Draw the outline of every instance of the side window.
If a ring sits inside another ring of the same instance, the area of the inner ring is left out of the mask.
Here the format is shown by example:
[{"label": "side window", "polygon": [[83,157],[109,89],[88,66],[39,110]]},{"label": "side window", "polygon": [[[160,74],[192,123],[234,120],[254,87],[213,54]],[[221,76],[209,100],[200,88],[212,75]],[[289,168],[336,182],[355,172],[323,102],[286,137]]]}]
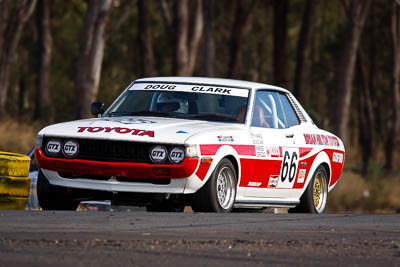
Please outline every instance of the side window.
[{"label": "side window", "polygon": [[285,111],[285,115],[287,124],[287,127],[291,127],[297,125],[299,125],[299,120],[297,115],[285,94],[279,94],[283,109]]},{"label": "side window", "polygon": [[278,92],[266,91],[257,91],[256,93],[254,106],[253,111],[253,117],[251,125],[255,127],[274,128],[287,128],[286,118],[282,108],[283,108]]}]

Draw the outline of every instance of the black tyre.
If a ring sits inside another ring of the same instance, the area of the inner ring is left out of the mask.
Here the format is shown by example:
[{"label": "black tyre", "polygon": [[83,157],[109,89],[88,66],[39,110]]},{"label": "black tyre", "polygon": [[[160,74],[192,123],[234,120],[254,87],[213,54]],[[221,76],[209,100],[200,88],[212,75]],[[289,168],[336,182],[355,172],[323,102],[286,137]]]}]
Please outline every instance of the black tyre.
[{"label": "black tyre", "polygon": [[213,173],[205,185],[197,192],[193,195],[192,200],[192,207],[193,211],[198,212],[230,212],[233,210],[234,202],[236,197],[237,177],[235,169],[231,161],[227,159],[223,159],[217,166]]},{"label": "black tyre", "polygon": [[300,199],[300,204],[294,208],[288,210],[291,213],[315,213],[319,214],[324,213],[327,204],[328,190],[328,178],[327,173],[324,167],[319,166],[316,170],[307,188]]},{"label": "black tyre", "polygon": [[73,200],[70,193],[68,193],[67,188],[55,186],[50,184],[47,179],[44,175],[40,169],[38,176],[37,183],[37,192],[38,200],[40,207],[44,210],[76,210],[80,203],[80,201]]}]

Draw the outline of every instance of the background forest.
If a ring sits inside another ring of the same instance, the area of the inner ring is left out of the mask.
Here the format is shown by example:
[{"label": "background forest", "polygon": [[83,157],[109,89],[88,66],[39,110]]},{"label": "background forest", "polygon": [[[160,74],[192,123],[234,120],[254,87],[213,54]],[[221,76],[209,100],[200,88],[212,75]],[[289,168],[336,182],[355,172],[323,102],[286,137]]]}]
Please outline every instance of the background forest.
[{"label": "background forest", "polygon": [[333,212],[351,211],[356,212],[400,212],[400,173],[398,139],[400,123],[400,1],[394,0],[117,0],[0,0],[0,150],[25,153],[33,146],[37,131],[43,126],[51,123],[89,117],[89,104],[96,100],[110,104],[133,79],[151,76],[198,76],[230,78],[262,82],[284,87],[292,91],[320,127],[336,133],[346,142],[346,165],[342,180],[331,194],[328,209]]}]

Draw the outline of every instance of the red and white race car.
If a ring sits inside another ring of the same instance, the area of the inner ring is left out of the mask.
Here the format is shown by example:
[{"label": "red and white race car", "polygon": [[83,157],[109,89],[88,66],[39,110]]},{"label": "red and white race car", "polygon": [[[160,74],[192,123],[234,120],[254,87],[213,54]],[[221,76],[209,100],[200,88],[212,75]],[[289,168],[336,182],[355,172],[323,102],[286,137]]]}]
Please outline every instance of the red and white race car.
[{"label": "red and white race car", "polygon": [[323,213],[326,207],[328,193],[336,185],[343,169],[345,154],[343,142],[336,136],[318,128],[291,93],[285,89],[265,84],[224,79],[180,77],[159,77],[134,80],[104,113],[104,103],[96,102],[91,105],[92,113],[99,117],[51,125],[41,130],[37,136],[35,156],[40,167],[37,188],[39,203],[43,209],[76,209],[81,200],[109,199],[113,202],[147,207],[147,211],[182,211],[185,205],[190,205],[195,212],[229,212],[236,208],[286,207],[295,212]]}]

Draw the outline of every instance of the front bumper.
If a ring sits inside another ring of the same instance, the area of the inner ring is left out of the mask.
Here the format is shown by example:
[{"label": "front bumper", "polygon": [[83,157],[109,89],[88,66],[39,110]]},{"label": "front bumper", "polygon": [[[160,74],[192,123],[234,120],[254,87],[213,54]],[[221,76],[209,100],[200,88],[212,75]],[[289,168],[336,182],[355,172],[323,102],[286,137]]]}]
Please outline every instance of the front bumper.
[{"label": "front bumper", "polygon": [[[199,159],[195,158],[186,158],[182,164],[176,165],[160,165],[144,163],[106,162],[84,160],[55,158],[46,157],[41,149],[36,149],[35,156],[38,163],[44,174],[51,184],[61,186],[76,188],[107,191],[124,192],[173,193],[182,193],[184,192],[187,179],[193,175],[199,164]],[[155,179],[170,179],[170,183],[166,184],[158,184],[135,182],[130,182],[128,178]],[[118,181],[114,179],[105,180],[89,179],[83,177],[86,175],[91,175],[106,176],[125,177],[124,181]],[[166,168],[170,171],[168,175],[155,175],[152,168]],[[72,173],[75,177],[74,179],[64,178],[59,173]]]}]

